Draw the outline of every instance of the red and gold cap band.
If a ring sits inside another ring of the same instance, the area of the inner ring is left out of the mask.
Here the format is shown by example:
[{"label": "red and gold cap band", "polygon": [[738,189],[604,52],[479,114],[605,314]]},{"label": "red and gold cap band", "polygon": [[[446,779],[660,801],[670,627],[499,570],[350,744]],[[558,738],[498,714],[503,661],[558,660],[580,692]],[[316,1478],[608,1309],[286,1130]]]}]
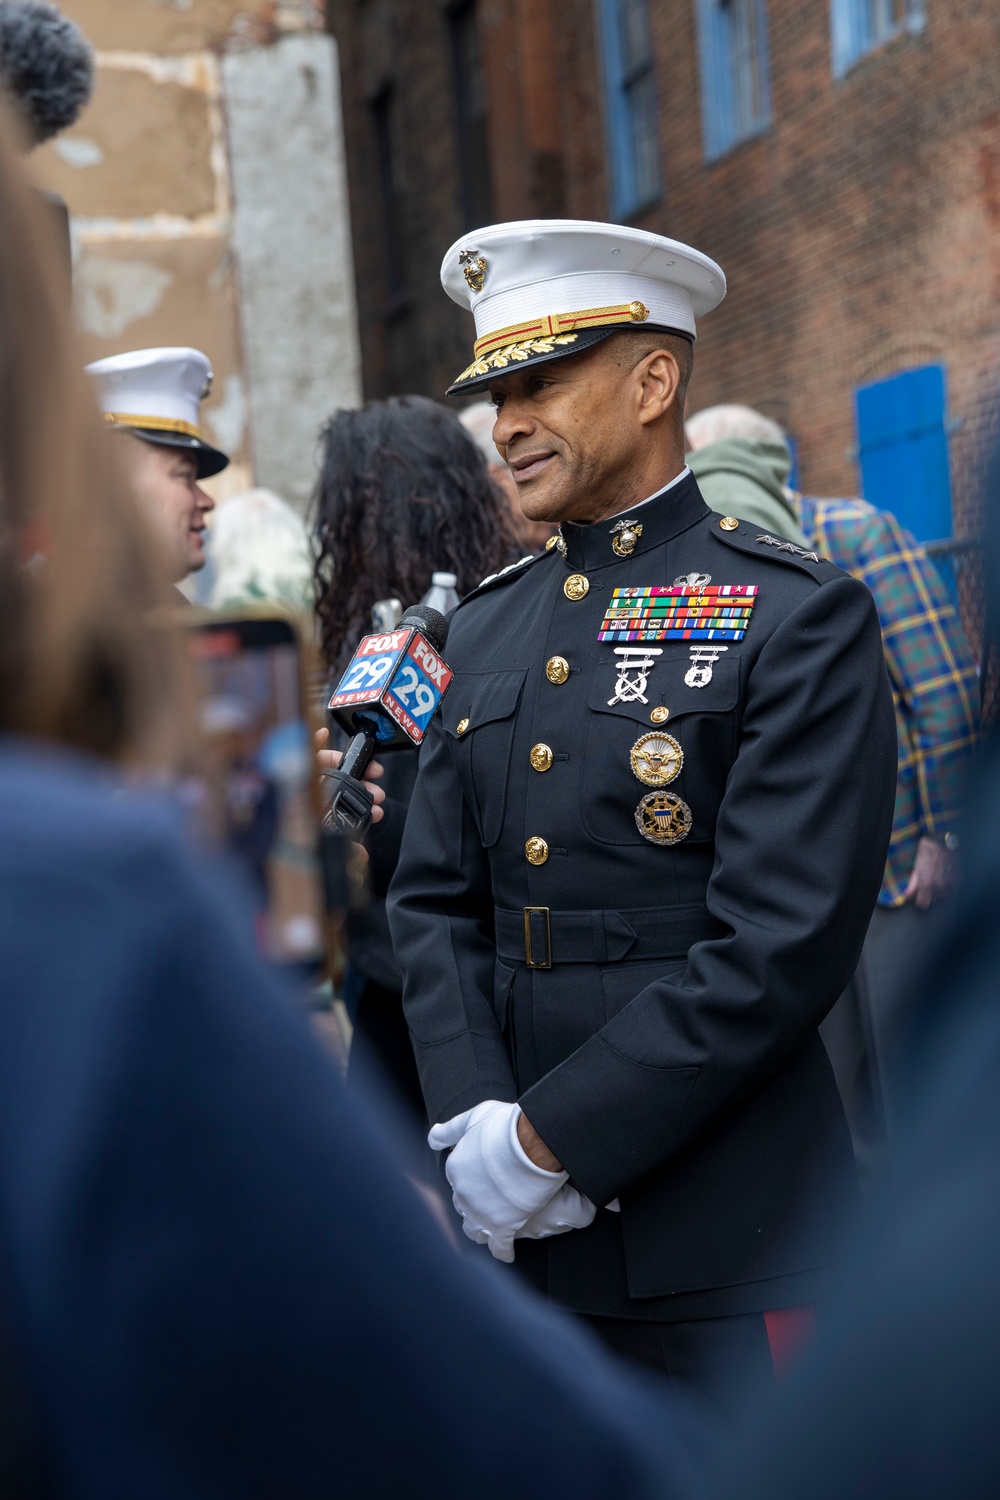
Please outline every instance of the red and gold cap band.
[{"label": "red and gold cap band", "polygon": [[649,310],[640,300],[629,303],[551,315],[498,329],[477,339],[473,348],[477,360],[496,349],[510,344],[538,338],[547,339],[585,328],[601,328],[645,321],[649,316]]},{"label": "red and gold cap band", "polygon": [[173,432],[199,440],[204,441],[203,435],[199,427],[182,419],[112,412],[105,412],[102,419],[108,424],[122,427]]}]

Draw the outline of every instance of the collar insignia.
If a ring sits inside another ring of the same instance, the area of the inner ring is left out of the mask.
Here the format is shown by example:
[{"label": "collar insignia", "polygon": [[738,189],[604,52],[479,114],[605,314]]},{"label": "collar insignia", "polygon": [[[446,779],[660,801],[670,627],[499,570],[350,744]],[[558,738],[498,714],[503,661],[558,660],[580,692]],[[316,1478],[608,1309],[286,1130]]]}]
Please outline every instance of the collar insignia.
[{"label": "collar insignia", "polygon": [[633,520],[621,519],[611,530],[613,549],[618,556],[625,557],[631,555],[643,531],[643,525]]}]

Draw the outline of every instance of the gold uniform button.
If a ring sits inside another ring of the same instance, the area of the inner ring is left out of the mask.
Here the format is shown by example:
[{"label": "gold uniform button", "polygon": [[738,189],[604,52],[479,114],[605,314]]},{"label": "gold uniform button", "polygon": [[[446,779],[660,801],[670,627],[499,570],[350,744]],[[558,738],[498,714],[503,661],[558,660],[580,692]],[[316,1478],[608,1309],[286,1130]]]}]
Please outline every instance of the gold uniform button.
[{"label": "gold uniform button", "polygon": [[650,713],[650,720],[656,724],[661,724],[667,721],[669,714],[669,709],[665,706],[657,706],[652,709]]},{"label": "gold uniform button", "polygon": [[556,655],[549,658],[545,667],[545,673],[548,680],[555,685],[562,685],[567,681],[570,674],[570,667],[565,658]]},{"label": "gold uniform button", "polygon": [[554,757],[551,748],[542,742],[532,746],[529,757],[532,768],[539,772],[545,772],[552,767]]},{"label": "gold uniform button", "polygon": [[469,727],[471,721],[467,718],[463,718],[458,723],[456,727],[456,733],[460,735],[464,734]]},{"label": "gold uniform button", "polygon": [[584,598],[589,591],[590,586],[588,578],[584,575],[576,573],[569,576],[564,582],[563,589],[565,596],[572,601],[578,601]]},{"label": "gold uniform button", "polygon": [[720,519],[720,529],[727,531],[733,531],[737,529],[739,525],[738,519],[730,516]]},{"label": "gold uniform button", "polygon": [[527,839],[525,846],[525,854],[527,859],[532,865],[539,866],[545,863],[549,856],[549,846],[543,838],[537,836]]}]

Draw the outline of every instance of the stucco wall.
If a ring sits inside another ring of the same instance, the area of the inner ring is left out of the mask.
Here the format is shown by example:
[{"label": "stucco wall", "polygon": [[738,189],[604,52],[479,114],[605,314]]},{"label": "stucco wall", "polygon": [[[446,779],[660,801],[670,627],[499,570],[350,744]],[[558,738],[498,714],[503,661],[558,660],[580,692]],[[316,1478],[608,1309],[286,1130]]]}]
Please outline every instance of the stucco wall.
[{"label": "stucco wall", "polygon": [[61,8],[80,24],[97,51],[95,96],[77,126],[35,154],[38,178],[68,201],[73,221],[75,303],[87,359],[156,344],[192,344],[209,354],[217,379],[203,417],[212,439],[232,453],[235,463],[213,483],[218,495],[263,482],[302,506],[311,489],[317,427],[332,406],[356,404],[361,389],[335,50],[314,0],[296,0],[283,6],[256,0],[62,0]]}]

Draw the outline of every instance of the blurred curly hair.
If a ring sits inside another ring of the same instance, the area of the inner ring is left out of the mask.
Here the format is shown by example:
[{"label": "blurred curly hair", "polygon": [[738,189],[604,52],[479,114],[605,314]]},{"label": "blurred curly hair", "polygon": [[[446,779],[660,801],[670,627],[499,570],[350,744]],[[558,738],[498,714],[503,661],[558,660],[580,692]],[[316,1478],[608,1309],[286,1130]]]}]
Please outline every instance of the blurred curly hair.
[{"label": "blurred curly hair", "polygon": [[93,51],[79,27],[52,5],[36,0],[0,0],[0,82],[27,130],[31,145],[38,145],[74,123],[92,93],[94,73]]},{"label": "blurred curly hair", "polygon": [[485,460],[456,417],[432,400],[410,394],[369,403],[361,409],[337,411],[322,432],[322,467],[313,500],[312,520],[317,552],[315,566],[317,608],[323,653],[331,674],[345,663],[358,639],[370,629],[371,606],[379,599],[397,597],[405,607],[417,602],[429,588],[433,571],[453,571],[461,595],[510,561],[516,550],[509,523],[507,501],[490,477]]}]

